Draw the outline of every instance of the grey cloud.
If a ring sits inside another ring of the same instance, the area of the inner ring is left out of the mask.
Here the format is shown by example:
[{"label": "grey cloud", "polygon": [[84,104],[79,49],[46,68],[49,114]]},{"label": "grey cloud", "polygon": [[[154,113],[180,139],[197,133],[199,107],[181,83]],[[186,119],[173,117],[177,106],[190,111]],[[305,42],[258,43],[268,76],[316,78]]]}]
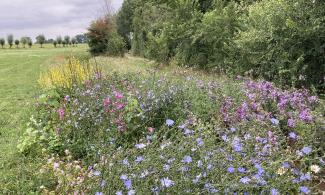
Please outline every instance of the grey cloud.
[{"label": "grey cloud", "polygon": [[[41,33],[45,34],[48,37],[54,38],[58,35],[70,35],[72,36],[79,33],[84,33],[90,22],[103,14],[104,0],[0,0],[0,5],[1,9],[0,16],[0,37],[3,37],[10,33],[14,34],[16,37],[27,36],[34,37]],[[118,10],[124,0],[111,0],[112,6],[114,10]]]}]

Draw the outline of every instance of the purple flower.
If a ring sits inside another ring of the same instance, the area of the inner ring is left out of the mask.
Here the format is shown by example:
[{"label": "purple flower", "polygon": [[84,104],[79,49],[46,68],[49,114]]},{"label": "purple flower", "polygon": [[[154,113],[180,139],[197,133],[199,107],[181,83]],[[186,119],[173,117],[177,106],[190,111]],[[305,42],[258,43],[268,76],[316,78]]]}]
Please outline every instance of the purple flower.
[{"label": "purple flower", "polygon": [[129,191],[128,191],[127,195],[135,195],[136,193],[136,191],[135,190],[131,190]]},{"label": "purple flower", "polygon": [[185,156],[182,161],[183,163],[187,163],[187,164],[192,162],[192,160],[191,156]]},{"label": "purple flower", "polygon": [[237,137],[235,137],[232,143],[233,150],[236,152],[241,152],[242,150],[242,145],[239,138]]},{"label": "purple flower", "polygon": [[290,168],[290,164],[287,162],[283,162],[282,165],[284,168]]},{"label": "purple flower", "polygon": [[132,180],[131,179],[127,179],[123,181],[126,188],[129,190],[132,188]]},{"label": "purple flower", "polygon": [[290,132],[289,134],[289,138],[293,139],[297,139],[297,136],[294,132]]},{"label": "purple flower", "polygon": [[142,149],[146,147],[146,145],[142,143],[138,144],[137,144],[134,146],[138,149]]},{"label": "purple flower", "polygon": [[301,151],[305,154],[307,155],[311,153],[312,151],[311,147],[303,147],[303,149]]},{"label": "purple flower", "polygon": [[303,173],[300,177],[300,181],[312,180],[311,179],[311,175],[308,173],[304,174]]},{"label": "purple flower", "polygon": [[123,195],[122,191],[118,191],[117,190],[116,195]]},{"label": "purple flower", "polygon": [[166,187],[167,188],[173,186],[175,184],[174,181],[170,180],[167,176],[167,178],[164,178],[160,180],[162,187]]},{"label": "purple flower", "polygon": [[306,110],[304,110],[301,112],[300,112],[299,116],[300,120],[307,122],[311,122],[313,119],[308,110],[304,109]]},{"label": "purple flower", "polygon": [[252,180],[246,176],[242,178],[241,177],[240,182],[244,184],[247,184]]},{"label": "purple flower", "polygon": [[143,161],[144,161],[144,157],[142,156],[138,156],[137,158],[136,156],[135,162],[139,163]]},{"label": "purple flower", "polygon": [[237,171],[238,169],[238,172],[243,173],[247,172],[246,171],[246,169],[242,167],[238,167]]},{"label": "purple flower", "polygon": [[232,173],[236,172],[235,171],[235,168],[233,167],[228,167],[227,172]]},{"label": "purple flower", "polygon": [[279,193],[277,189],[273,188],[271,190],[271,195],[278,195]]},{"label": "purple flower", "polygon": [[288,120],[287,124],[289,128],[294,128],[295,126],[295,121],[292,119],[288,119]]},{"label": "purple flower", "polygon": [[301,192],[305,194],[311,193],[310,192],[310,191],[307,187],[303,186],[299,187],[300,192]]},{"label": "purple flower", "polygon": [[163,170],[165,171],[169,171],[170,169],[170,165],[166,164],[164,165],[163,166]]},{"label": "purple flower", "polygon": [[122,180],[127,180],[128,179],[127,175],[123,174],[120,176],[121,181]]},{"label": "purple flower", "polygon": [[103,195],[103,193],[101,192],[96,192],[95,195]]},{"label": "purple flower", "polygon": [[169,119],[166,120],[166,125],[170,127],[174,125],[175,122],[173,120]]},{"label": "purple flower", "polygon": [[203,165],[203,163],[200,159],[197,163],[197,167],[202,167]]},{"label": "purple flower", "polygon": [[93,175],[94,173],[94,176],[100,176],[101,174],[101,172],[99,171],[94,171]]},{"label": "purple flower", "polygon": [[274,125],[278,125],[279,124],[279,120],[276,119],[276,118],[272,118],[270,119],[272,124]]},{"label": "purple flower", "polygon": [[202,139],[203,138],[197,138],[196,141],[198,146],[202,146],[204,143]]}]

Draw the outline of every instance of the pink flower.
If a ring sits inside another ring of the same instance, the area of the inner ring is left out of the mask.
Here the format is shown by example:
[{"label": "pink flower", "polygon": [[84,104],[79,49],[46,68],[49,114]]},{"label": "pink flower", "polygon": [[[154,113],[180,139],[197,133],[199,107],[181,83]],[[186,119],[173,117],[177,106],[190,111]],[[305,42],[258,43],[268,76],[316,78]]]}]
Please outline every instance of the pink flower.
[{"label": "pink flower", "polygon": [[122,99],[123,97],[123,95],[119,92],[115,91],[114,94],[115,98],[118,99]]},{"label": "pink flower", "polygon": [[65,111],[64,108],[59,108],[57,112],[58,112],[60,120],[63,120],[65,115]]},{"label": "pink flower", "polygon": [[125,105],[123,104],[125,103],[118,103],[117,102],[116,107],[118,110],[123,109]]},{"label": "pink flower", "polygon": [[152,127],[148,127],[148,129],[149,133],[153,133],[155,130],[156,129]]},{"label": "pink flower", "polygon": [[103,103],[104,107],[107,107],[110,103],[110,101],[111,103],[110,98],[109,99],[108,97],[104,99]]},{"label": "pink flower", "polygon": [[64,98],[65,101],[69,101],[70,100],[70,96],[68,95],[67,94]]}]

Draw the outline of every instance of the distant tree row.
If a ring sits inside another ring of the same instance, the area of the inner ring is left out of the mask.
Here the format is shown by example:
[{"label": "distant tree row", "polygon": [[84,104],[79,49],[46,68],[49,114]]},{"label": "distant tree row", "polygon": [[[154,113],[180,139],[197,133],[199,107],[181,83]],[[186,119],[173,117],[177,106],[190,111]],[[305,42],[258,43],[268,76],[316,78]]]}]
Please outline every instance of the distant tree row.
[{"label": "distant tree row", "polygon": [[[69,46],[75,46],[78,44],[87,43],[87,39],[86,35],[81,35],[81,34],[71,38],[71,37],[67,35],[62,38],[62,36],[57,36],[56,40],[52,39],[47,40],[43,34],[41,34],[36,37],[36,44],[40,44],[41,48],[43,48],[43,44],[53,44],[55,48],[56,47],[60,46],[64,47]],[[6,39],[2,38],[0,38],[0,45],[2,49],[5,47],[6,43],[10,46],[8,47],[11,48],[15,45],[18,49],[21,44],[25,49],[27,44],[30,49],[32,47],[33,43],[32,39],[29,37],[21,37],[21,39],[14,39],[14,36],[11,34],[9,34]]]}]

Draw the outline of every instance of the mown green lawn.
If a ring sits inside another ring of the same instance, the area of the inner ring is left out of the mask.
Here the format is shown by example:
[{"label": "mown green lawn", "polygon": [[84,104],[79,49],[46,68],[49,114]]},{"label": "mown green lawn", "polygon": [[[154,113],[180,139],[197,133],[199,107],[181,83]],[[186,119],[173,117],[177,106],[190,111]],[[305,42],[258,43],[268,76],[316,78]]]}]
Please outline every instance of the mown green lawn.
[{"label": "mown green lawn", "polygon": [[18,153],[17,148],[18,141],[24,130],[27,121],[33,109],[33,102],[35,98],[39,93],[37,81],[39,77],[40,72],[45,70],[51,65],[62,62],[66,56],[87,53],[87,47],[81,44],[77,47],[61,48],[55,48],[51,45],[45,45],[45,48],[40,48],[36,45],[31,49],[0,49],[0,194],[22,194],[34,191],[37,185],[36,180],[33,179],[36,169],[38,169],[37,163],[37,159],[26,158]]}]

